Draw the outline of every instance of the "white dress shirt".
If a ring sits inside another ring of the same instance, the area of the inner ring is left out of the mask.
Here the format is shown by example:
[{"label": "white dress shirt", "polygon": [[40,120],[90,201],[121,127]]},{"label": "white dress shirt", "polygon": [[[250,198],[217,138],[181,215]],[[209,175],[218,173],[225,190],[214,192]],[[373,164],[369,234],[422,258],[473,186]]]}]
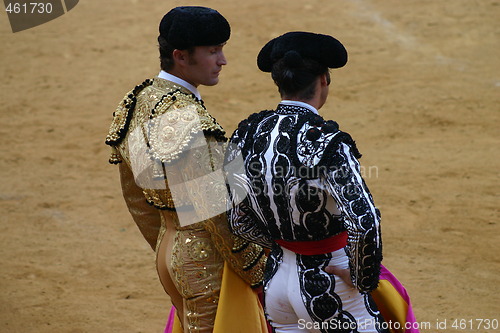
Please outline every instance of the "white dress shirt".
[{"label": "white dress shirt", "polygon": [[166,72],[162,70],[159,72],[158,77],[175,83],[187,89],[191,92],[200,100],[201,100],[201,95],[196,87],[192,85],[184,80],[178,77]]}]

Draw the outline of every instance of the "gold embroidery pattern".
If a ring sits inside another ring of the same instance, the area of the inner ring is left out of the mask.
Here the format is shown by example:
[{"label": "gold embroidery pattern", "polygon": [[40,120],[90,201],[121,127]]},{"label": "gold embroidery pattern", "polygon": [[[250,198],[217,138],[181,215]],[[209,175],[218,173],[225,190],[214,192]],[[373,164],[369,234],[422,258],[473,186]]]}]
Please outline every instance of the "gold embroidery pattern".
[{"label": "gold embroidery pattern", "polygon": [[182,274],[181,269],[185,264],[183,257],[183,244],[185,241],[182,236],[183,233],[177,232],[175,236],[173,248],[172,253],[172,266],[175,280],[177,285],[180,290],[181,295],[190,295],[193,291],[189,288],[189,284],[186,280],[186,275]]},{"label": "gold embroidery pattern", "polygon": [[234,241],[233,245],[232,252],[235,253],[239,252],[243,250],[247,247],[249,243],[245,239],[238,237],[234,237]]},{"label": "gold embroidery pattern", "polygon": [[195,134],[201,131],[210,131],[224,133],[223,129],[207,111],[201,103],[192,96],[179,91],[175,91],[164,96],[152,111],[152,117],[149,124],[149,142],[151,149],[151,153],[153,158],[164,163],[170,163],[178,158],[186,149],[194,138]]},{"label": "gold embroidery pattern", "polygon": [[118,106],[116,110],[113,114],[113,120],[107,137],[105,143],[112,146],[119,144],[126,134],[129,126],[133,111],[136,105],[137,101],[137,95],[145,88],[153,84],[153,80],[147,79],[141,84],[137,86],[132,90],[127,93],[123,100]]},{"label": "gold embroidery pattern", "polygon": [[166,189],[162,191],[151,189],[143,189],[143,192],[148,203],[159,209],[174,209],[175,207],[174,201],[171,195],[170,191],[167,186]]},{"label": "gold embroidery pattern", "polygon": [[[212,246],[211,241],[206,239],[192,239],[188,245],[189,254],[193,260],[198,261],[205,261],[213,255],[214,250]],[[206,276],[200,276],[201,278]]]},{"label": "gold embroidery pattern", "polygon": [[172,255],[172,268],[176,285],[186,302],[186,309],[185,310],[187,322],[188,332],[192,333],[197,332],[202,327],[207,327],[212,326],[215,318],[216,308],[219,299],[222,271],[224,262],[215,249],[208,232],[204,230],[192,230],[188,231],[180,231],[176,232]]},{"label": "gold embroidery pattern", "polygon": [[[224,259],[229,262],[237,274],[253,287],[260,285],[263,281],[266,262],[267,258],[262,247],[256,244],[247,242],[238,237],[231,234],[228,228],[225,214],[206,221],[205,227],[212,235],[212,239],[217,249]],[[232,251],[236,242],[241,250],[237,252]],[[240,244],[245,241],[246,245]]]},{"label": "gold embroidery pattern", "polygon": [[[169,81],[158,78],[147,80],[126,95],[115,111],[113,120],[106,141],[111,147],[110,163],[116,164],[124,161],[131,167],[132,162],[139,163],[139,170],[148,170],[151,178],[166,180],[161,188],[142,186],[147,202],[157,208],[170,210],[192,204],[188,198],[176,198],[175,205],[168,186],[164,172],[163,163],[174,163],[199,132],[206,131],[213,134],[219,139],[224,139],[224,130],[206,110],[202,102],[184,88]],[[134,157],[134,161],[130,161],[131,151],[135,152],[135,156],[140,156],[142,161]],[[152,157],[156,163],[150,162]]]}]

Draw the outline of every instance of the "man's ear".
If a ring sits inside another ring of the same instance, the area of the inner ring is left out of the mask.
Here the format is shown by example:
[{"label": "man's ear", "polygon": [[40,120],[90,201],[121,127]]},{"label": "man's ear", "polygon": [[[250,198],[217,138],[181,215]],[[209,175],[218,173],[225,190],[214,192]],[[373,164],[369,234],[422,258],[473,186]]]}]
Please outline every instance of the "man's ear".
[{"label": "man's ear", "polygon": [[322,74],[320,77],[320,85],[323,87],[327,86],[331,83],[328,81],[330,81],[328,77],[328,74]]},{"label": "man's ear", "polygon": [[174,62],[179,64],[182,65],[186,64],[188,60],[188,52],[185,50],[174,49],[172,56],[174,60]]}]

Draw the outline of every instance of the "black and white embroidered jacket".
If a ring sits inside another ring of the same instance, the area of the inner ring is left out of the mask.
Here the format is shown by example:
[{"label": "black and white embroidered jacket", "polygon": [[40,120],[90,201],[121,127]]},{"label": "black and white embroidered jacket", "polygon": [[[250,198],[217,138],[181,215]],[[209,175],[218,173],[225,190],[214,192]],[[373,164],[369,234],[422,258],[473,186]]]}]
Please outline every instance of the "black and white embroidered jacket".
[{"label": "black and white embroidered jacket", "polygon": [[230,227],[234,233],[248,240],[270,248],[276,246],[273,240],[281,239],[287,241],[317,241],[336,235],[344,231],[348,231],[348,243],[346,247],[353,283],[362,292],[373,290],[378,284],[380,265],[382,258],[382,245],[380,229],[380,214],[362,177],[358,160],[360,155],[350,135],[339,130],[336,122],[322,120],[315,109],[303,103],[282,103],[274,110],[257,113],[242,121],[231,137],[225,157],[225,168],[230,196],[228,214]]}]

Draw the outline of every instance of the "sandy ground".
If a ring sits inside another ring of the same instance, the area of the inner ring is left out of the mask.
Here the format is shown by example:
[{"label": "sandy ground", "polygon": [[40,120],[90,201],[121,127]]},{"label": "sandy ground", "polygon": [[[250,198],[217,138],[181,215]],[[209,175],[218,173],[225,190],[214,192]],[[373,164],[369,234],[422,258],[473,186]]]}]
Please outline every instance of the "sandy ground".
[{"label": "sandy ground", "polygon": [[[403,281],[412,297],[418,321],[430,323],[426,332],[495,332],[476,319],[500,320],[499,195],[500,27],[500,2],[496,0],[383,0],[315,0],[179,1],[85,0],[67,14],[44,25],[15,34],[11,32],[5,13],[0,14],[0,98],[0,177],[0,333],[162,332],[170,303],[156,276],[153,254],[128,215],[119,187],[117,167],[107,164],[109,150],[104,143],[112,113],[126,91],[159,71],[156,46],[157,26],[163,14],[172,7],[185,4],[200,4],[218,9],[232,24],[233,34],[225,49],[229,62],[217,87],[201,88],[207,107],[230,133],[241,118],[256,111],[273,107],[280,100],[268,74],[259,72],[254,61],[261,46],[271,38],[293,29],[333,34],[345,44],[351,56],[347,67],[334,71],[330,99],[321,112],[327,118],[336,119],[355,138],[362,153],[366,180],[383,215],[384,263]],[[463,329],[451,327],[454,319],[465,321]]]}]

